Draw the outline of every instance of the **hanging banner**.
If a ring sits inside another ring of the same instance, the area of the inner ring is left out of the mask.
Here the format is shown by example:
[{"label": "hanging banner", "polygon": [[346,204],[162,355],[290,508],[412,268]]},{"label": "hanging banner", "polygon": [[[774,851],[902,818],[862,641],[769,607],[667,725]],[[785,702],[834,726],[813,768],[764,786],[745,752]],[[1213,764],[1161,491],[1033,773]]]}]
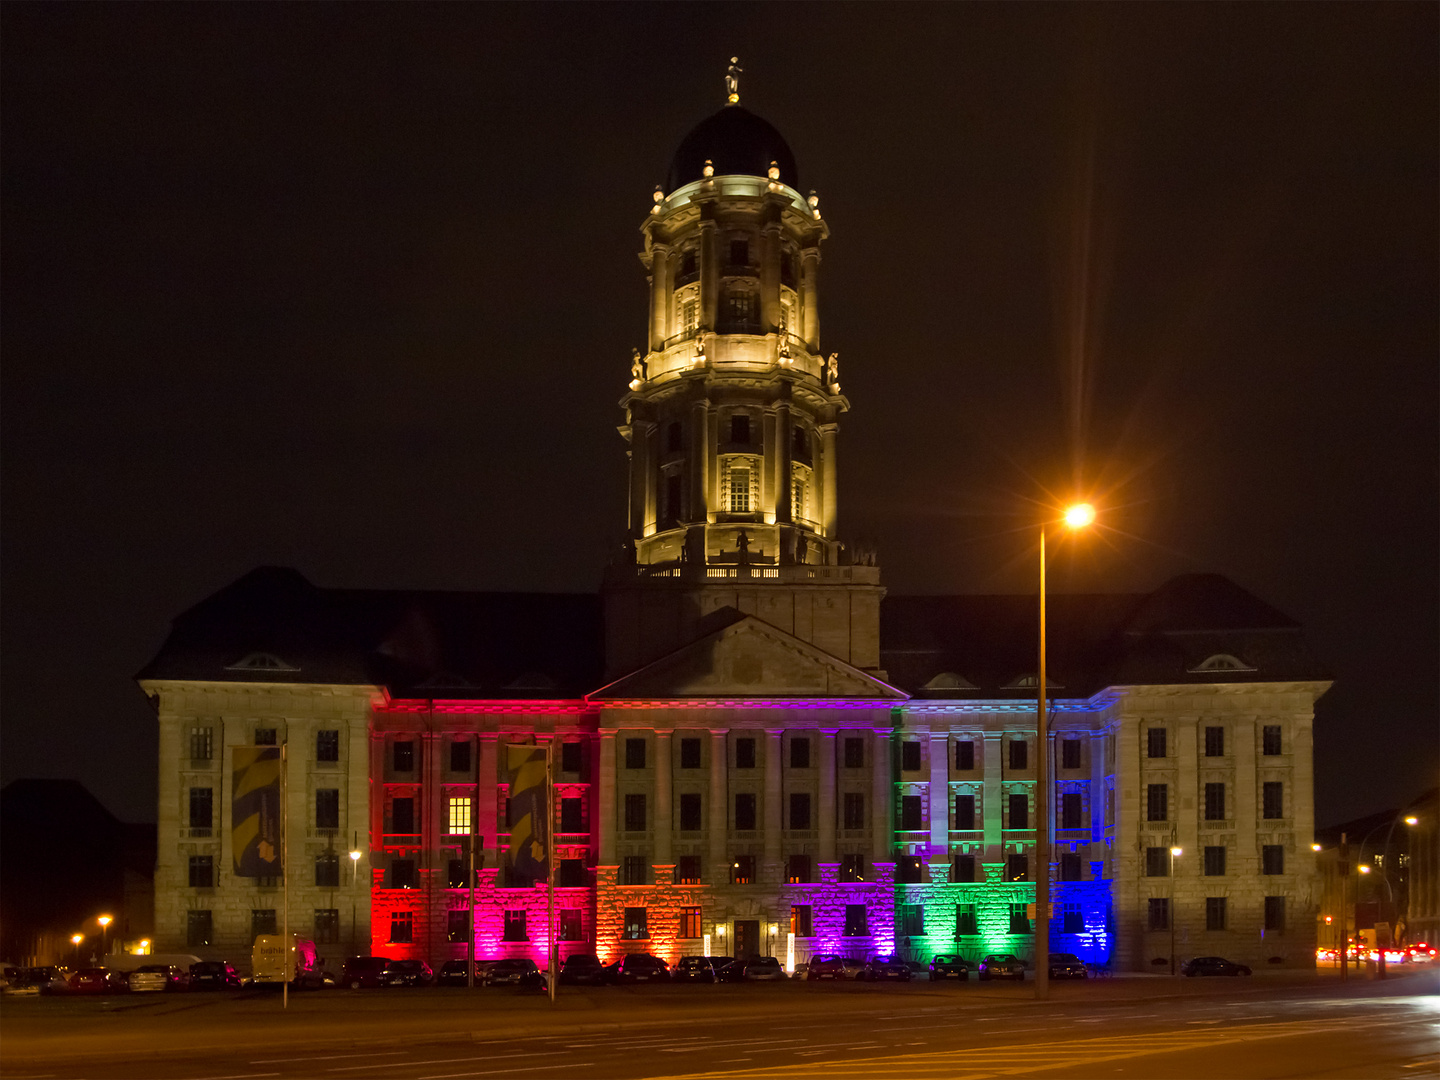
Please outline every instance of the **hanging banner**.
[{"label": "hanging banner", "polygon": [[281,827],[281,749],[277,746],[244,746],[232,748],[233,782],[232,810],[231,814],[234,873],[237,877],[280,877],[282,872]]},{"label": "hanging banner", "polygon": [[549,847],[549,817],[547,811],[546,751],[543,747],[510,745],[506,747],[509,791],[510,842],[508,852],[510,879],[515,885],[545,881],[548,877]]}]

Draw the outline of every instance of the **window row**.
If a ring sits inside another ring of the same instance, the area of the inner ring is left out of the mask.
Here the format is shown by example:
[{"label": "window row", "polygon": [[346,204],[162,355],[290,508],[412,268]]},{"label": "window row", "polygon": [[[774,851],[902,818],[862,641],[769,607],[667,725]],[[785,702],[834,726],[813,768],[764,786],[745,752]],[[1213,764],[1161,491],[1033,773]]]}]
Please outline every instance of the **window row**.
[{"label": "window row", "polygon": [[[1226,757],[1226,730],[1224,726],[1210,725],[1203,728],[1203,752],[1206,757]],[[1149,727],[1146,732],[1147,758],[1162,759],[1168,757],[1168,729],[1164,727]],[[1264,725],[1261,729],[1261,751],[1263,756],[1278,756],[1282,754],[1282,725]]]},{"label": "window row", "polygon": [[[191,761],[213,761],[216,746],[214,728],[207,725],[193,725],[189,730],[189,756]],[[339,729],[324,729],[316,732],[315,757],[316,762],[339,762],[340,734]],[[253,746],[277,746],[277,729],[272,727],[255,728]]]},{"label": "window row", "polygon": [[[186,928],[186,944],[191,947],[212,945],[215,937],[213,912],[209,909],[191,909],[187,911]],[[338,909],[314,909],[310,934],[317,944],[330,944],[340,942],[340,922]],[[261,934],[275,934],[281,931],[276,909],[252,909],[251,913],[249,941]],[[305,933],[305,928],[292,925],[290,929],[292,933]]]},{"label": "window row", "polygon": [[[1271,933],[1283,932],[1286,927],[1286,896],[1266,896],[1263,900],[1262,918],[1264,931]],[[1223,931],[1229,928],[1228,897],[1206,897],[1205,902],[1205,930],[1210,931]],[[1161,897],[1148,899],[1148,929],[1152,931],[1167,931],[1171,929],[1171,902],[1169,898]]]},{"label": "window row", "polygon": [[[1227,812],[1226,784],[1222,782],[1208,782],[1204,784],[1203,817],[1206,821],[1228,821]],[[1285,818],[1284,785],[1282,781],[1266,781],[1262,783],[1261,817],[1267,820],[1276,820]],[[1171,820],[1169,813],[1168,784],[1164,783],[1147,784],[1146,805],[1146,820],[1152,822],[1163,822]]]},{"label": "window row", "polygon": [[[1145,874],[1150,877],[1165,877],[1173,874],[1176,858],[1170,847],[1146,847]],[[1207,845],[1202,848],[1202,876],[1225,876],[1227,872],[1227,847],[1223,845]],[[1269,876],[1283,875],[1285,871],[1285,849],[1283,845],[1263,845],[1261,849],[1261,874]]]},{"label": "window row", "polygon": [[[188,887],[209,889],[217,887],[218,879],[215,857],[211,855],[193,855],[188,857]],[[314,857],[313,864],[313,883],[316,887],[337,888],[341,886],[341,859],[339,853],[325,852]],[[256,880],[257,885],[268,885],[272,887],[278,883],[279,879],[260,878]],[[358,867],[352,863],[352,882],[358,874]]]}]

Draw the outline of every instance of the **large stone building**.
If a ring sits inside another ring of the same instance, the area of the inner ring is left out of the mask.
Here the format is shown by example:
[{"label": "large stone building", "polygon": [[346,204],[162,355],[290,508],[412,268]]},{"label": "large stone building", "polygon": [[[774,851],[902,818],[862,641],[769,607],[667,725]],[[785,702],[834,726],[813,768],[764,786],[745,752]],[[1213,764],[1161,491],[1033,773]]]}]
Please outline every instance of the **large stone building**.
[{"label": "large stone building", "polygon": [[[278,925],[279,883],[230,874],[227,747],[286,743],[290,927],[345,950],[429,959],[463,957],[473,934],[480,957],[547,953],[547,889],[506,879],[506,743],[555,743],[556,921],[561,951],[794,955],[1032,951],[1036,827],[1053,830],[1053,947],[1130,968],[1168,962],[1172,950],[1301,967],[1314,963],[1312,706],[1328,685],[1294,622],[1220,576],[1182,576],[1147,594],[1051,597],[1052,821],[1035,820],[1036,599],[1032,596],[887,597],[873,552],[844,547],[837,536],[838,428],[847,408],[835,356],[821,352],[818,265],[828,227],[778,131],[733,101],[686,136],[642,229],[650,289],[647,352],[635,356],[622,406],[629,461],[629,542],[596,595],[364,591],[317,588],[289,569],[258,569],[183,615],[140,681],[158,707],[161,751],[156,931],[161,947],[243,958],[254,934]],[[465,855],[471,829],[481,837],[473,909]]]}]

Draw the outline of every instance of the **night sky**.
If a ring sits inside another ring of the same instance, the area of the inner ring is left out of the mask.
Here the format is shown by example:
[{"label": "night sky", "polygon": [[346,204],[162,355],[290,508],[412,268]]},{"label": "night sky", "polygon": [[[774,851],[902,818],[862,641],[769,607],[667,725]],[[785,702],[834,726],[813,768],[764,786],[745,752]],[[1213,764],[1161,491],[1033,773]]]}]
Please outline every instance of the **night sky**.
[{"label": "night sky", "polygon": [[1337,683],[1317,708],[1317,822],[1322,825],[1398,803],[1436,782],[1440,451],[1437,438],[1437,7],[1433,4],[746,6],[7,4],[3,8],[3,250],[3,519],[3,776],[76,776],[126,820],[154,820],[155,720],[132,676],[159,648],[171,617],[259,563],[292,565],[322,586],[592,591],[624,525],[624,456],[618,403],[648,315],[638,229],[684,132],[720,106],[728,56],[742,57],[742,102],[785,133],[832,229],[821,274],[823,348],[838,351],[852,412],[841,426],[841,533],[875,540],[891,593],[1034,591],[1034,523],[1051,497],[1093,493],[1107,528],[1055,555],[1052,589],[1148,591],[1179,571],[1222,572],[1301,621]]}]

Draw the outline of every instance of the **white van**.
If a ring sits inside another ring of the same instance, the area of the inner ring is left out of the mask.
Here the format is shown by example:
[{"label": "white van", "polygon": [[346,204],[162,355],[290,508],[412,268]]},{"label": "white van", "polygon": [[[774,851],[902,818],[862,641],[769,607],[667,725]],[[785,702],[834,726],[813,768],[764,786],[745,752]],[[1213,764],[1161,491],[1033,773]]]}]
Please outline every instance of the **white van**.
[{"label": "white van", "polygon": [[315,944],[292,934],[286,951],[284,936],[263,934],[256,937],[252,950],[252,974],[255,985],[279,985],[288,980],[296,988],[312,987],[317,989],[323,985],[322,958],[318,956]]}]

